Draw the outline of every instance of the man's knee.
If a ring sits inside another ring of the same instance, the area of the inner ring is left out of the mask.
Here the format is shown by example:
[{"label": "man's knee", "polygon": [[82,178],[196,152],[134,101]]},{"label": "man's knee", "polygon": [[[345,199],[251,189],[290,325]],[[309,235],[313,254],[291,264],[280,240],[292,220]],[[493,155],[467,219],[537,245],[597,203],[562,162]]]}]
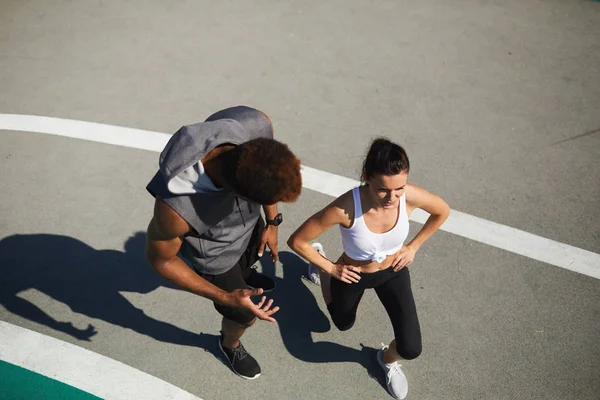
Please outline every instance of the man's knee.
[{"label": "man's knee", "polygon": [[235,326],[246,329],[252,326],[255,322],[257,318],[255,317],[249,320],[241,319],[240,318],[232,319],[225,317],[224,316],[224,321],[229,324]]},{"label": "man's knee", "polygon": [[255,316],[253,319],[249,321],[244,323],[240,323],[241,326],[245,328],[249,328],[251,326],[255,323],[257,318]]},{"label": "man's knee", "polygon": [[255,322],[256,318],[254,315],[248,312],[234,307],[226,306],[216,303],[214,303],[215,309],[222,315],[223,319],[241,327],[249,327]]}]

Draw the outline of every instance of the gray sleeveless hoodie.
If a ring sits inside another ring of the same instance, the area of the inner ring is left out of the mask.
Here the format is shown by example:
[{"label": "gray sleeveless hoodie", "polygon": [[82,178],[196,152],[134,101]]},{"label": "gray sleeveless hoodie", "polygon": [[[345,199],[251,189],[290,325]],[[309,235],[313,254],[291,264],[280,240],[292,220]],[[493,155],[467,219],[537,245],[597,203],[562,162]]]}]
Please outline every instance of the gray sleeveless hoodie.
[{"label": "gray sleeveless hoodie", "polygon": [[260,205],[254,202],[235,197],[232,191],[225,189],[217,192],[199,193],[182,195],[171,193],[167,186],[169,182],[187,168],[195,164],[214,148],[225,143],[237,145],[258,137],[273,138],[273,132],[269,120],[258,110],[244,106],[238,106],[219,111],[208,118],[205,122],[183,127],[173,135],[160,155],[158,171],[146,188],[150,194],[161,199],[176,211],[195,230],[184,236],[180,254],[198,273],[221,274],[232,268],[248,246],[252,231],[260,216]]}]

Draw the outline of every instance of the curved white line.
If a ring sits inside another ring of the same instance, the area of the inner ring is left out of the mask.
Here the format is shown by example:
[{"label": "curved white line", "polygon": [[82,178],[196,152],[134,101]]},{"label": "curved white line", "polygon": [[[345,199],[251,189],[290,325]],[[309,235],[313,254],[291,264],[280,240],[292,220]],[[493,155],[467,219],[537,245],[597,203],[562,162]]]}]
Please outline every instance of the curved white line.
[{"label": "curved white line", "polygon": [[201,399],[169,383],[117,361],[77,346],[5,322],[0,320],[0,359],[64,383],[104,399],[127,399],[136,400],[140,399],[173,400],[201,400]]},{"label": "curved white line", "polygon": [[171,135],[155,132],[90,122],[40,116],[9,114],[0,114],[0,129],[49,134],[68,137],[133,148],[160,152],[165,146]]},{"label": "curved white line", "polygon": [[[451,233],[552,265],[600,279],[600,255],[586,250],[545,238],[517,229],[453,210],[450,216],[441,229]],[[161,152],[170,137],[167,134],[95,123],[40,116],[7,114],[0,114],[0,129],[44,133],[83,139],[133,148]],[[358,181],[311,168],[303,165],[303,187],[335,197],[358,185]],[[425,223],[428,213],[417,210],[410,218],[416,222]]]}]

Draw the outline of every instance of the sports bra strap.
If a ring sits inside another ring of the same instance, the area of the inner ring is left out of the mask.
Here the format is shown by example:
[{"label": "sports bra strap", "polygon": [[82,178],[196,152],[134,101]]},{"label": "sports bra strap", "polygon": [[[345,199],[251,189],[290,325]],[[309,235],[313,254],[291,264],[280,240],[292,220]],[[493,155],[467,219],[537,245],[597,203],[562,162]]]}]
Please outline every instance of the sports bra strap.
[{"label": "sports bra strap", "polygon": [[354,220],[358,219],[358,218],[362,217],[362,208],[360,194],[360,187],[357,187],[353,189],[354,210]]}]

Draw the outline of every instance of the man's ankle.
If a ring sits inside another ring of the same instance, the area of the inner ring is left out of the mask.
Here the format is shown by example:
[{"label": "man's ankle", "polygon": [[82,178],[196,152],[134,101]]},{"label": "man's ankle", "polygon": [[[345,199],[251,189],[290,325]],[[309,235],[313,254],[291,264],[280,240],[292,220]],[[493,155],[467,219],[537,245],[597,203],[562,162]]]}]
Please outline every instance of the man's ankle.
[{"label": "man's ankle", "polygon": [[223,338],[222,342],[222,346],[228,349],[231,349],[239,347],[240,343],[239,338],[237,339],[228,338],[228,337],[224,335]]}]

